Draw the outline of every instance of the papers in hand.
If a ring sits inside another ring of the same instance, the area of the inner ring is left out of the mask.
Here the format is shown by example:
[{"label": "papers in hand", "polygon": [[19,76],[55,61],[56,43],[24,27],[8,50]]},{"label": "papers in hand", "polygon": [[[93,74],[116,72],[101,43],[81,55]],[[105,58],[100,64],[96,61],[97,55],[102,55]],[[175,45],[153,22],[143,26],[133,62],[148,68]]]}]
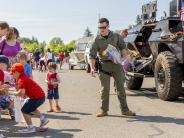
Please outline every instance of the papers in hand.
[{"label": "papers in hand", "polygon": [[121,64],[122,62],[122,60],[120,52],[115,46],[109,44],[107,48],[104,52],[104,56],[105,54],[108,58],[108,60],[110,60],[116,64]]}]

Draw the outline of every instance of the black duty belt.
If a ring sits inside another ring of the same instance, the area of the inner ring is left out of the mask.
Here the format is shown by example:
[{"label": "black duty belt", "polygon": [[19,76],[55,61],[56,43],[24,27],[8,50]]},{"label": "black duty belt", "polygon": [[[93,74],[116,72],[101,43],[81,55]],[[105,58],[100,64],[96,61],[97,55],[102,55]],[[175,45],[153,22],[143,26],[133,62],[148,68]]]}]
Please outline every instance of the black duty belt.
[{"label": "black duty belt", "polygon": [[112,60],[103,60],[103,62],[112,62]]},{"label": "black duty belt", "polygon": [[112,75],[112,73],[104,71],[105,70],[100,70],[101,73],[102,71],[102,73],[107,75],[111,77]]},{"label": "black duty belt", "polygon": [[110,60],[102,60],[104,61],[99,61],[97,62],[98,70],[99,72],[107,75],[111,77],[112,75],[112,73],[110,72],[105,71],[102,69],[101,62],[107,63],[108,62],[113,62]]}]

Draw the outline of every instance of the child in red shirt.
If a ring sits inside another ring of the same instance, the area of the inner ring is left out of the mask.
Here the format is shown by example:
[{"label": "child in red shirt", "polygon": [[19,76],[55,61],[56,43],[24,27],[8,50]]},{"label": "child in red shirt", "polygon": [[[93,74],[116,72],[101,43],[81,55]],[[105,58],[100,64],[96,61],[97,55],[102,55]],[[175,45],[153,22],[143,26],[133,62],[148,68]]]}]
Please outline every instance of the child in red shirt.
[{"label": "child in red shirt", "polygon": [[61,111],[61,109],[59,105],[59,99],[58,84],[60,83],[60,79],[59,76],[56,71],[57,67],[56,63],[51,62],[48,64],[48,68],[49,72],[47,74],[46,80],[45,80],[48,86],[48,93],[47,97],[49,100],[50,108],[51,109],[47,111],[49,112],[53,112],[54,111],[53,108],[53,98],[55,101],[56,105],[56,109],[57,111]]},{"label": "child in red shirt", "polygon": [[41,128],[46,125],[49,121],[43,114],[42,115],[38,109],[45,101],[45,94],[41,87],[33,80],[24,74],[24,67],[22,64],[18,63],[17,63],[13,65],[10,71],[10,74],[16,79],[17,83],[18,91],[13,94],[16,96],[25,97],[25,96],[29,98],[25,103],[22,108],[21,110],[23,114],[25,120],[27,124],[28,125],[26,129],[21,130],[18,132],[27,133],[31,133],[36,132],[36,128],[32,125],[31,115],[34,115],[40,118],[40,126]]}]

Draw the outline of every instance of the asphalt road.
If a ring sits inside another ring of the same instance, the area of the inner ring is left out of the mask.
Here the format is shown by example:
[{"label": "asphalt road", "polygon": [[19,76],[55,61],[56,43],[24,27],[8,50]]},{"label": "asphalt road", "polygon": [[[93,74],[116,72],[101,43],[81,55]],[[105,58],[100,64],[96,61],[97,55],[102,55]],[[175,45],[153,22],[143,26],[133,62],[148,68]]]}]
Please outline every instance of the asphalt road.
[{"label": "asphalt road", "polygon": [[[12,121],[10,121],[8,116],[4,116],[3,115],[4,119],[0,121],[0,130],[8,137],[33,137],[68,138],[73,138],[71,137],[80,138],[183,138],[184,122],[184,99],[180,98],[178,101],[172,102],[168,102],[162,101],[157,97],[154,86],[154,82],[153,78],[145,78],[142,91],[136,91],[132,92],[127,90],[127,97],[129,108],[137,113],[137,117],[128,117],[122,116],[119,107],[119,103],[117,99],[117,95],[115,94],[113,86],[111,88],[110,103],[110,107],[109,116],[102,118],[98,118],[94,115],[99,111],[100,99],[100,83],[98,77],[93,79],[90,75],[85,73],[85,71],[77,70],[69,71],[67,68],[59,72],[62,82],[60,88],[60,102],[62,106],[63,112],[61,113],[47,113],[46,110],[48,110],[48,101],[41,107],[41,111],[50,119],[50,123],[48,125],[49,129],[47,132],[41,133],[40,132],[33,134],[21,134],[17,133],[17,130],[22,128],[25,124],[16,124]],[[46,86],[44,80],[45,73],[34,72],[34,78],[44,89],[46,92]],[[39,120],[35,118],[33,121],[35,125],[39,126]]]}]

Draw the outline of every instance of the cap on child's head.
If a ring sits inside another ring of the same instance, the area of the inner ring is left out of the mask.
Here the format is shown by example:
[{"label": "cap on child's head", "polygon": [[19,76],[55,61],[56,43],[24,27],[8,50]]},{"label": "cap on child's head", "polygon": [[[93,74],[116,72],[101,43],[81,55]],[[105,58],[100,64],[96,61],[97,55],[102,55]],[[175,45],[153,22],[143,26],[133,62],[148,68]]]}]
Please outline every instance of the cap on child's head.
[{"label": "cap on child's head", "polygon": [[12,68],[11,66],[10,75],[11,75],[17,71],[20,72],[24,72],[24,66],[20,63],[16,63],[14,64],[13,64]]},{"label": "cap on child's head", "polygon": [[2,55],[0,55],[0,63],[4,63],[8,65],[9,65],[9,60],[6,56]]}]

